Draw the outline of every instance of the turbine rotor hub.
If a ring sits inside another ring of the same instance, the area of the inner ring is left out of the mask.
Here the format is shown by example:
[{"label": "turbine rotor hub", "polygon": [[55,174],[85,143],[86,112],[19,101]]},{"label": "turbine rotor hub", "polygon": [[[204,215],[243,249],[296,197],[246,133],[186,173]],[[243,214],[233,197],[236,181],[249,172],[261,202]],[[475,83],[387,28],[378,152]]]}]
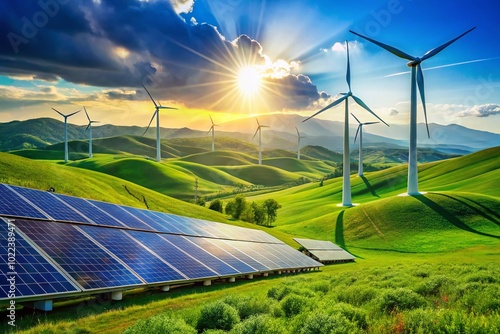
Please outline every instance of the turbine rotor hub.
[{"label": "turbine rotor hub", "polygon": [[409,62],[407,64],[408,67],[414,67],[420,64],[423,61],[418,57],[415,58]]}]

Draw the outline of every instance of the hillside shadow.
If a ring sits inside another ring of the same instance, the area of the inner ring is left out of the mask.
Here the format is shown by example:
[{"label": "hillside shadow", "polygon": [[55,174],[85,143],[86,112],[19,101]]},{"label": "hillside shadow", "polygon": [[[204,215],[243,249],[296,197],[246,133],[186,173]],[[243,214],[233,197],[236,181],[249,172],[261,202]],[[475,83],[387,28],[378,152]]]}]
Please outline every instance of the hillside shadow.
[{"label": "hillside shadow", "polygon": [[380,197],[375,191],[373,186],[372,186],[368,180],[365,176],[360,176],[360,178],[361,178],[372,195],[372,196],[379,197]]},{"label": "hillside shadow", "polygon": [[[496,224],[500,226],[500,215],[496,212],[487,207],[480,203],[465,197],[461,196],[452,197],[452,196],[444,194],[436,194],[438,195],[446,197],[456,201],[466,206],[472,210],[476,213],[491,221]],[[480,210],[476,207],[464,201],[468,201],[481,208]],[[456,197],[460,197],[464,200],[460,200]]]},{"label": "hillside shadow", "polygon": [[414,196],[412,197],[424,204],[447,220],[456,227],[469,232],[484,236],[493,238],[500,239],[500,236],[498,236],[476,230],[466,224],[459,219],[449,211],[430,199],[422,195],[418,196]]},{"label": "hillside shadow", "polygon": [[336,244],[357,258],[363,259],[364,258],[360,256],[355,254],[347,248],[345,244],[344,233],[344,216],[345,210],[342,210],[337,217],[335,229],[335,244]]}]

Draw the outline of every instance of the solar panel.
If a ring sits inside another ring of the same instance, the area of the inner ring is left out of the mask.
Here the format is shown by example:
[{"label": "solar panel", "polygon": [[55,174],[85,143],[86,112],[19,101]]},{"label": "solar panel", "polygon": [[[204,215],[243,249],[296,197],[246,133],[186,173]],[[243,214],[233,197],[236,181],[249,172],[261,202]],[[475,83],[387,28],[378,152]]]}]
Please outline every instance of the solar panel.
[{"label": "solar panel", "polygon": [[31,202],[34,203],[50,216],[53,220],[90,223],[88,219],[77,212],[65,203],[61,201],[55,196],[51,192],[35,190],[19,187],[11,186],[11,188]]},{"label": "solar panel", "polygon": [[25,220],[18,220],[15,225],[41,248],[72,277],[84,290],[137,285],[143,282],[121,263],[112,256],[98,246],[83,234],[76,229],[74,225],[62,223],[29,221]]},{"label": "solar panel", "polygon": [[227,276],[240,274],[240,272],[223,261],[194,244],[182,236],[165,234],[162,234],[161,237],[168,241],[180,249],[188,251],[189,255],[201,262],[215,272],[220,276]]},{"label": "solar panel", "polygon": [[172,220],[169,216],[174,216],[162,212],[146,211],[144,214],[157,221],[161,226],[160,231],[170,233],[182,234],[199,235],[191,230],[187,228],[179,228]]},{"label": "solar panel", "polygon": [[185,252],[176,247],[166,240],[157,234],[153,233],[137,231],[127,231],[127,233],[145,245],[154,252],[161,258],[181,272],[190,279],[196,279],[218,277],[217,273],[211,270],[202,263],[195,259]]},{"label": "solar panel", "polygon": [[309,250],[334,250],[332,249],[342,250],[342,248],[329,241],[323,240],[304,239],[300,238],[294,238],[295,241],[305,248]]},{"label": "solar panel", "polygon": [[141,221],[137,218],[126,211],[120,206],[115,204],[104,202],[97,201],[93,200],[86,200],[89,202],[110,215],[122,223],[124,226],[132,228],[141,229],[151,230],[153,228]]},{"label": "solar panel", "polygon": [[220,248],[229,254],[233,255],[241,261],[253,268],[257,271],[269,271],[271,268],[258,261],[254,258],[248,254],[238,249],[237,244],[238,241],[233,241],[217,239],[204,239],[208,242],[211,243]]},{"label": "solar panel", "polygon": [[48,217],[34,207],[28,202],[22,198],[10,188],[4,184],[0,184],[0,214],[7,216],[28,218],[49,219]]},{"label": "solar panel", "polygon": [[274,253],[273,254],[281,256],[281,258],[285,258],[289,263],[294,265],[295,268],[304,267],[316,267],[320,265],[317,262],[306,255],[300,252],[299,252],[285,244],[268,244],[269,249],[273,249]]},{"label": "solar panel", "polygon": [[215,256],[237,270],[241,273],[250,273],[259,271],[244,262],[235,255],[233,255],[212,243],[208,239],[196,237],[185,237],[186,239],[205,250],[207,252]]},{"label": "solar panel", "polygon": [[79,212],[89,219],[92,222],[99,225],[116,226],[123,227],[123,225],[119,222],[103,211],[97,208],[86,200],[82,198],[80,198],[64,195],[59,194],[55,194],[59,199]]},{"label": "solar panel", "polygon": [[26,241],[18,230],[14,228],[15,248],[15,260],[10,268],[8,261],[9,253],[12,251],[8,241],[8,224],[2,219],[0,219],[0,232],[2,236],[0,246],[0,253],[3,260],[0,263],[0,300],[10,298],[11,293],[9,280],[13,275],[15,283],[14,297],[18,298],[43,295],[51,295],[74,292],[79,292],[80,290],[66,278],[63,274],[29,243]]},{"label": "solar panel", "polygon": [[274,270],[282,268],[282,266],[278,265],[273,258],[269,257],[265,252],[265,244],[252,242],[240,241],[227,240],[226,242],[230,245],[242,252],[246,254],[250,254],[251,257],[265,266],[270,270]]},{"label": "solar panel", "polygon": [[128,265],[133,270],[147,282],[152,283],[186,280],[187,277],[180,274],[177,270],[170,266],[153,253],[148,250],[138,242],[131,238],[122,229],[106,228],[102,228],[94,226],[80,226],[79,228],[89,235],[98,242]]},{"label": "solar panel", "polygon": [[355,257],[340,247],[336,245],[329,241],[321,240],[304,239],[298,238],[294,238],[294,240],[304,247],[311,254],[321,262],[340,261],[351,261],[355,260]]}]

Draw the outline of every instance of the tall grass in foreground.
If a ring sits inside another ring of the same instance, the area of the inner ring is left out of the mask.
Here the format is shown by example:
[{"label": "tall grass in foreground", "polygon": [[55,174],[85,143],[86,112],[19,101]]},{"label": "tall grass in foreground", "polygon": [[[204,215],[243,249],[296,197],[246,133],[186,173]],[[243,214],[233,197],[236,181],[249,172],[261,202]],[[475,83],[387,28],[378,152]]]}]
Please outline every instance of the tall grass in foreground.
[{"label": "tall grass in foreground", "polygon": [[[162,323],[174,323],[187,332],[197,329],[201,333],[301,333],[305,334],[326,333],[497,333],[500,323],[500,267],[495,264],[487,265],[457,264],[449,263],[437,265],[399,264],[353,272],[348,275],[329,275],[325,274],[284,278],[280,285],[272,287],[264,294],[231,296],[218,299],[202,306],[174,314],[164,313],[149,319],[141,320],[127,329],[126,333],[143,333],[144,324],[149,323],[155,328]],[[178,333],[174,331],[165,331],[169,333]]]}]

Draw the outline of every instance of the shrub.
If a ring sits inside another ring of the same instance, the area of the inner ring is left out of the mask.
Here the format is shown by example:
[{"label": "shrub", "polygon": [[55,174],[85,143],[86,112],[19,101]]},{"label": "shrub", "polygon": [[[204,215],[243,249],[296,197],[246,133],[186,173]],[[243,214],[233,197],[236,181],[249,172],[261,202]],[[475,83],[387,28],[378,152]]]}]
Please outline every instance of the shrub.
[{"label": "shrub", "polygon": [[283,334],[287,333],[284,324],[278,319],[276,319],[268,315],[255,315],[242,322],[236,325],[230,333],[233,334]]},{"label": "shrub", "polygon": [[270,298],[280,301],[285,297],[292,291],[289,287],[285,286],[280,286],[282,287],[272,287],[272,288],[268,290],[267,295]]},{"label": "shrub", "polygon": [[404,288],[399,288],[394,290],[387,290],[380,295],[378,304],[381,311],[388,313],[395,311],[407,310],[412,309],[418,308],[423,306],[427,303],[424,298],[411,290]]},{"label": "shrub", "polygon": [[211,202],[209,206],[209,209],[215,211],[222,213],[223,211],[223,202],[221,200],[217,199]]},{"label": "shrub", "polygon": [[366,329],[368,328],[368,325],[366,313],[364,310],[354,307],[352,305],[344,303],[337,303],[327,311],[330,313],[335,314],[337,313],[342,315],[348,319],[351,322],[355,323],[359,328]]},{"label": "shrub", "polygon": [[137,321],[134,325],[128,328],[124,332],[124,334],[133,334],[154,333],[177,334],[196,334],[197,332],[194,328],[185,323],[184,319],[174,318],[170,317],[164,314],[160,314],[155,316]]},{"label": "shrub", "polygon": [[449,283],[449,279],[446,276],[440,275],[431,278],[425,281],[419,286],[416,288],[416,292],[424,296],[438,296],[443,286]]},{"label": "shrub", "polygon": [[224,302],[233,307],[237,310],[240,318],[242,320],[246,319],[254,315],[269,313],[270,309],[270,304],[268,299],[263,300],[261,299],[253,298],[250,296],[229,296],[224,299]]},{"label": "shrub", "polygon": [[377,291],[375,288],[362,286],[361,287],[357,286],[351,286],[344,289],[340,290],[337,297],[339,301],[351,304],[357,306],[361,306],[369,302],[374,299],[377,295]]},{"label": "shrub", "polygon": [[239,315],[237,310],[233,307],[221,301],[217,301],[212,303],[206,304],[201,310],[201,314],[197,324],[197,330],[202,331],[208,329],[219,329],[228,331],[237,323],[240,321]]},{"label": "shrub", "polygon": [[300,313],[304,307],[307,301],[306,298],[303,297],[293,293],[285,297],[280,303],[286,317],[292,317]]},{"label": "shrub", "polygon": [[357,327],[344,316],[338,313],[329,315],[329,314],[323,311],[316,311],[309,315],[306,319],[295,332],[302,334],[337,334],[354,333],[361,332]]}]

